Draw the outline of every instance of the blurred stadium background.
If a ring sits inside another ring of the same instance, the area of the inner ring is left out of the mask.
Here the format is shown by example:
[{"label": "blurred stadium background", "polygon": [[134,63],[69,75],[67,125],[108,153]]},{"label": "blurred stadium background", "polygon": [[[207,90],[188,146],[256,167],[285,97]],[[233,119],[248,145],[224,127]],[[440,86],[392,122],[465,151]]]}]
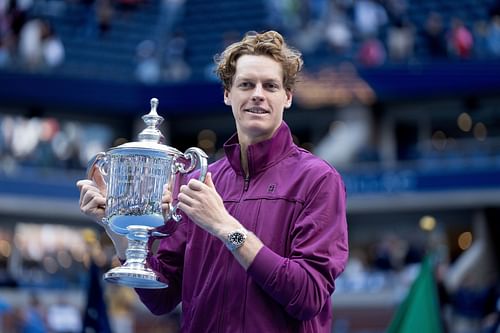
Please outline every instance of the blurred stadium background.
[{"label": "blurred stadium background", "polygon": [[[418,273],[423,258],[431,252],[435,257],[434,276],[438,285],[441,314],[449,332],[486,332],[498,318],[498,275],[500,212],[500,2],[493,0],[81,0],[0,0],[0,332],[28,332],[43,320],[48,332],[80,332],[86,307],[90,265],[94,261],[103,273],[116,263],[108,238],[79,212],[76,180],[85,177],[86,162],[97,152],[128,141],[135,141],[152,96],[160,100],[159,113],[166,118],[163,129],[170,145],[182,150],[194,145],[203,148],[213,160],[220,156],[222,143],[235,131],[231,112],[222,104],[222,89],[213,74],[212,55],[250,30],[277,29],[305,56],[305,69],[291,109],[284,115],[295,136],[296,143],[329,161],[342,173],[347,187],[351,255],[347,270],[338,281],[334,298],[334,333],[384,333]],[[113,332],[177,332],[180,313],[157,317],[148,313],[131,290],[107,284],[102,286]]]}]

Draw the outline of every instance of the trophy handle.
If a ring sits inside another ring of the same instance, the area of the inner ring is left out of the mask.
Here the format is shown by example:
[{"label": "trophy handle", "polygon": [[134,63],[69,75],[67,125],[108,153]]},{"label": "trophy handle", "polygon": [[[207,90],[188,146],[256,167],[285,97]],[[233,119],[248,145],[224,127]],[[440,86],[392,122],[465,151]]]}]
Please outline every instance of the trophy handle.
[{"label": "trophy handle", "polygon": [[199,163],[200,169],[200,174],[198,178],[199,181],[204,182],[207,173],[208,167],[208,157],[205,152],[201,149],[196,147],[191,147],[184,152],[184,157],[192,162],[190,164],[186,169],[182,164],[178,172],[184,173],[192,172]]},{"label": "trophy handle", "polygon": [[[208,157],[206,153],[201,149],[196,147],[191,147],[186,150],[182,157],[190,161],[189,167],[184,165],[186,164],[174,162],[175,169],[173,173],[179,172],[183,174],[189,173],[195,169],[199,164],[200,172],[198,180],[204,183],[208,169]],[[181,219],[181,215],[177,213],[178,203],[175,203],[171,205],[168,217],[173,219],[174,221],[179,222]]]},{"label": "trophy handle", "polygon": [[106,153],[102,152],[98,152],[89,162],[87,168],[87,179],[94,181],[99,189],[105,195],[107,191],[107,185],[106,178],[108,174],[108,167],[106,159]]}]

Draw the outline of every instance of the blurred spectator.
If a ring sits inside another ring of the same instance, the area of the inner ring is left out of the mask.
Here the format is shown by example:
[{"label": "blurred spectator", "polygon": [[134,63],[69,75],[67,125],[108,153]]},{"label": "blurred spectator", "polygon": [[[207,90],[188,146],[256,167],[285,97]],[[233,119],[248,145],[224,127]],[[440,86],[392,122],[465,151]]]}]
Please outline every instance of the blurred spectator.
[{"label": "blurred spectator", "polygon": [[352,35],[352,25],[345,8],[339,3],[335,2],[331,2],[330,8],[329,8],[326,26],[325,35],[326,40],[333,49],[336,54],[343,54],[347,52],[351,49],[353,36]]},{"label": "blurred spectator", "polygon": [[80,333],[82,329],[82,317],[81,310],[77,308],[74,304],[72,304],[67,301],[61,296],[56,303],[50,305],[47,310],[47,322],[51,333]]},{"label": "blurred spectator", "polygon": [[161,0],[161,13],[160,13],[158,25],[161,30],[165,32],[169,32],[176,24],[181,17],[183,16],[183,12],[186,0]]},{"label": "blurred spectator", "polygon": [[423,34],[424,39],[430,56],[434,58],[442,58],[447,57],[447,53],[446,40],[444,29],[442,16],[436,12],[431,12],[427,17]]},{"label": "blurred spectator", "polygon": [[42,35],[42,46],[43,60],[44,64],[49,68],[53,68],[62,64],[65,58],[65,50],[61,40],[54,30],[52,25],[49,22],[45,21],[43,26]]},{"label": "blurred spectator", "polygon": [[[224,49],[231,44],[238,41],[240,36],[239,32],[235,30],[228,30],[230,31],[225,31],[222,37],[221,46],[220,44],[219,49]],[[209,61],[204,67],[204,78],[211,81],[219,82],[219,78],[216,74],[216,66],[213,61]]]},{"label": "blurred spectator", "polygon": [[41,19],[32,19],[23,26],[20,37],[19,46],[19,51],[22,62],[28,69],[35,70],[46,68],[52,68],[59,65],[63,62],[65,55],[63,44],[56,34],[49,22]]},{"label": "blurred spectator", "polygon": [[488,23],[484,20],[479,20],[474,23],[474,28],[473,32],[474,46],[473,53],[476,58],[480,59],[488,57],[490,53],[488,42]]},{"label": "blurred spectator", "polygon": [[22,28],[27,21],[28,17],[27,13],[31,7],[33,3],[31,0],[10,0],[7,11],[7,15],[9,27],[14,44],[17,44],[21,33]]},{"label": "blurred spectator", "polygon": [[398,21],[407,20],[408,18],[408,1],[406,0],[384,0],[384,4],[388,13],[388,16],[392,18],[392,20]]},{"label": "blurred spectator", "polygon": [[160,79],[160,65],[156,53],[156,47],[155,43],[151,40],[145,40],[140,42],[136,49],[136,53],[138,61],[136,69],[136,76],[139,81],[146,84],[152,84],[157,83]]},{"label": "blurred spectator", "polygon": [[0,68],[5,67],[10,63],[10,53],[8,47],[7,49],[7,44],[6,39],[1,38],[1,34],[0,37]]},{"label": "blurred spectator", "polygon": [[168,42],[165,52],[164,57],[163,71],[162,76],[166,81],[175,82],[181,82],[187,80],[191,75],[191,69],[186,60],[188,44],[182,31],[176,31],[172,37]]},{"label": "blurred spectator", "polygon": [[386,58],[386,52],[382,43],[379,39],[375,37],[371,37],[364,40],[361,45],[358,51],[357,58],[360,64],[369,67],[376,67],[381,65],[385,62]]},{"label": "blurred spectator", "polygon": [[111,28],[112,18],[114,13],[112,5],[111,0],[97,0],[96,7],[96,13],[97,21],[99,32],[99,37],[105,37]]},{"label": "blurred spectator", "polygon": [[499,57],[500,55],[500,13],[498,14],[493,16],[488,27],[487,38],[488,47],[493,56]]},{"label": "blurred spectator", "polygon": [[126,288],[115,285],[109,285],[108,294],[113,296],[109,298],[111,302],[110,303],[109,309],[111,316],[111,325],[113,329],[113,332],[126,333],[134,333],[134,304],[136,301],[136,295],[131,288]]},{"label": "blurred spectator", "polygon": [[301,25],[299,12],[300,10],[300,5],[299,1],[293,0],[270,0],[265,2],[267,6],[268,16],[268,26],[278,30],[282,31],[287,34],[291,35],[297,31]]},{"label": "blurred spectator", "polygon": [[352,41],[352,35],[351,31],[346,24],[344,24],[341,22],[336,22],[332,20],[326,29],[326,39],[328,43],[332,48],[336,54],[344,54],[351,49]]},{"label": "blurred spectator", "polygon": [[388,51],[390,59],[397,62],[406,61],[413,57],[414,41],[415,41],[414,34],[414,29],[407,20],[398,20],[394,25],[389,28],[387,39]]},{"label": "blurred spectator", "polygon": [[11,308],[11,307],[4,299],[0,297],[0,331],[3,332],[7,332],[7,328],[5,323],[5,319],[7,312],[9,312]]},{"label": "blurred spectator", "polygon": [[44,333],[48,332],[46,325],[45,318],[46,318],[44,310],[37,295],[31,294],[29,297],[29,304],[23,310],[21,314],[21,333]]},{"label": "blurred spectator", "polygon": [[474,43],[472,34],[461,19],[453,18],[451,24],[451,29],[448,36],[448,40],[449,50],[453,56],[464,59],[464,58],[468,58],[471,56]]},{"label": "blurred spectator", "polygon": [[19,39],[19,47],[18,47],[21,60],[26,66],[29,69],[38,69],[42,64],[43,60],[42,39],[42,35],[44,27],[43,21],[39,19],[32,19],[25,24],[22,28]]},{"label": "blurred spectator", "polygon": [[379,35],[380,29],[382,27],[388,22],[388,18],[387,13],[384,7],[378,2],[374,0],[359,0],[354,2],[354,20],[355,26],[357,30],[361,37],[374,37]]},{"label": "blurred spectator", "polygon": [[[373,263],[376,268],[380,270],[401,270],[406,264],[405,259],[407,255],[409,246],[407,240],[396,234],[392,233],[388,233],[383,236],[381,240],[375,244],[373,252]],[[410,262],[407,264],[416,263],[414,262]]]}]

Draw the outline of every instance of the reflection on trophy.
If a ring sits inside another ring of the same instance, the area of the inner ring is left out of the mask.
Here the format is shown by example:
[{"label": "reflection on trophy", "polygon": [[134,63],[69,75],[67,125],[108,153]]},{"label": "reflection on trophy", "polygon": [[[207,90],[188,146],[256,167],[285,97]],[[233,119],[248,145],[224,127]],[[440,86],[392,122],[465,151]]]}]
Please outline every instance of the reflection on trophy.
[{"label": "reflection on trophy", "polygon": [[[147,126],[138,136],[139,142],[131,142],[112,148],[108,151],[99,153],[90,161],[87,173],[89,179],[94,180],[106,195],[106,205],[104,223],[108,225],[113,232],[128,237],[128,246],[126,252],[126,261],[123,265],[110,270],[103,276],[106,281],[136,288],[164,288],[168,286],[159,280],[157,274],[145,265],[148,252],[148,241],[150,236],[159,237],[169,236],[155,229],[168,223],[176,223],[180,221],[181,217],[177,212],[176,196],[180,187],[182,175],[191,172],[199,165],[200,169],[199,180],[204,181],[207,171],[207,156],[201,149],[192,147],[186,150],[184,154],[174,148],[164,144],[164,138],[158,127],[164,119],[157,114],[158,100],[154,97],[151,101],[151,109],[150,113],[142,117]],[[175,198],[165,218],[162,213],[161,202],[164,186],[168,187]]]}]

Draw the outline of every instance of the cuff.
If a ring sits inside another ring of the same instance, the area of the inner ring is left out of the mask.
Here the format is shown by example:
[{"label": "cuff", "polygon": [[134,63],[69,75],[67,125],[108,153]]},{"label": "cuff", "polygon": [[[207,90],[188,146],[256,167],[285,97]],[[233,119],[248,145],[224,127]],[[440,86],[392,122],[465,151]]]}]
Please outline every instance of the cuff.
[{"label": "cuff", "polygon": [[261,284],[265,284],[268,280],[280,266],[283,258],[281,257],[264,245],[257,254],[250,266],[248,267],[247,272],[257,281]]}]

